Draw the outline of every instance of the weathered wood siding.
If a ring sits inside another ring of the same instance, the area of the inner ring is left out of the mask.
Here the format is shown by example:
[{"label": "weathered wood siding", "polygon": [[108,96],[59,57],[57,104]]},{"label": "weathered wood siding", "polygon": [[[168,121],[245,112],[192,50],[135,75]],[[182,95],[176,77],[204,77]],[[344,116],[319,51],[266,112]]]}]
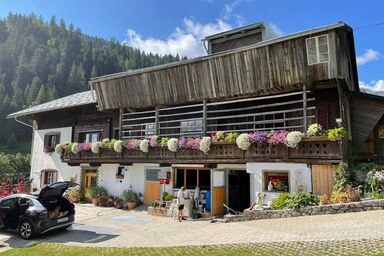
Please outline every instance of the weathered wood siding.
[{"label": "weathered wood siding", "polygon": [[[349,43],[342,39],[338,39],[340,34],[334,30],[330,30],[321,34],[327,33],[329,37],[329,43],[330,61],[326,63],[308,66],[307,62],[306,45],[306,36],[291,39],[266,45],[257,46],[231,52],[203,57],[165,66],[132,72],[120,77],[113,77],[103,80],[94,80],[93,84],[98,96],[98,106],[100,110],[124,108],[141,108],[155,106],[193,102],[203,99],[213,100],[273,94],[297,90],[297,85],[307,84],[309,89],[317,81],[322,81],[334,78],[348,76],[353,68],[344,63],[340,66],[347,68],[338,68],[340,61],[344,62],[353,57],[355,53],[350,53]],[[340,55],[336,58],[336,51]],[[315,36],[320,34],[311,34]]]},{"label": "weathered wood siding", "polygon": [[352,147],[353,153],[356,157],[360,154],[364,144],[384,114],[384,101],[378,97],[361,94],[359,95],[353,95],[351,102],[351,117],[352,139]]}]

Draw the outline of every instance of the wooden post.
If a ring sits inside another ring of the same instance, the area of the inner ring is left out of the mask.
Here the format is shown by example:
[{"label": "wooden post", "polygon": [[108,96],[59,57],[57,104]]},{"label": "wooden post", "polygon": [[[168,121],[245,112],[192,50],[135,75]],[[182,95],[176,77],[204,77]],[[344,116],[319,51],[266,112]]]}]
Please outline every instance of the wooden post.
[{"label": "wooden post", "polygon": [[304,131],[302,132],[305,132],[306,131],[308,127],[307,112],[307,101],[306,86],[307,85],[303,84],[303,125]]},{"label": "wooden post", "polygon": [[156,106],[155,111],[155,135],[160,135],[158,134],[159,128],[159,108],[160,107]]},{"label": "wooden post", "polygon": [[202,135],[205,136],[207,135],[207,101],[205,98],[203,101],[203,124]]},{"label": "wooden post", "polygon": [[123,135],[122,128],[122,120],[124,111],[123,108],[120,108],[119,111],[119,139],[121,140]]}]

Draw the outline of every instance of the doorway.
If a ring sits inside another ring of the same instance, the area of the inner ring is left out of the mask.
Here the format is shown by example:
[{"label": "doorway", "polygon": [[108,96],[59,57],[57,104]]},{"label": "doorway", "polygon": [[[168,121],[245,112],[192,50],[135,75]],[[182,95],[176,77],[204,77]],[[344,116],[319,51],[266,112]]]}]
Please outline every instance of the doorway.
[{"label": "doorway", "polygon": [[83,190],[85,194],[86,194],[88,190],[92,187],[98,186],[97,185],[97,170],[85,170],[84,173],[84,177]]},{"label": "doorway", "polygon": [[232,209],[236,211],[242,211],[250,206],[250,178],[249,174],[244,170],[228,170],[228,206]]}]

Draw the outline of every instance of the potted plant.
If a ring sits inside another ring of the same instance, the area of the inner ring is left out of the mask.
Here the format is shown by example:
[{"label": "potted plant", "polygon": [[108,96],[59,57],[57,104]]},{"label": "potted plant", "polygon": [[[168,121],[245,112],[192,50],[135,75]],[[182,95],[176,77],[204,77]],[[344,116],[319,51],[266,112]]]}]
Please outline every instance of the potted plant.
[{"label": "potted plant", "polygon": [[93,205],[97,206],[99,202],[99,197],[108,195],[106,189],[100,186],[95,186],[90,188],[89,188],[86,193],[86,195],[87,197],[92,199],[92,201]]},{"label": "potted plant", "polygon": [[69,191],[68,194],[68,198],[70,202],[75,203],[76,203],[81,200],[82,195],[81,194],[80,188],[76,187],[72,187]]},{"label": "potted plant", "polygon": [[121,209],[123,207],[124,201],[122,198],[118,197],[117,199],[116,197],[114,204],[117,209]]},{"label": "potted plant", "polygon": [[140,199],[138,193],[133,190],[131,185],[129,188],[129,189],[124,191],[122,195],[123,200],[126,202],[127,202],[128,208],[128,210],[130,210],[134,209],[137,205],[139,202],[140,204]]}]

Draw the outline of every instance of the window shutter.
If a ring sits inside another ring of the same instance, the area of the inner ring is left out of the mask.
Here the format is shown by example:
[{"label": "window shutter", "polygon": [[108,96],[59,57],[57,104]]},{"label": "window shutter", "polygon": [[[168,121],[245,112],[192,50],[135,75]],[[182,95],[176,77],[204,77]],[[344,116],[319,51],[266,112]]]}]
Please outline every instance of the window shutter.
[{"label": "window shutter", "polygon": [[44,139],[44,145],[43,150],[45,153],[49,152],[49,148],[48,145],[49,141],[48,143],[49,135],[47,134],[45,134]]},{"label": "window shutter", "polygon": [[56,145],[59,144],[60,144],[60,133],[57,133],[56,136]]}]

